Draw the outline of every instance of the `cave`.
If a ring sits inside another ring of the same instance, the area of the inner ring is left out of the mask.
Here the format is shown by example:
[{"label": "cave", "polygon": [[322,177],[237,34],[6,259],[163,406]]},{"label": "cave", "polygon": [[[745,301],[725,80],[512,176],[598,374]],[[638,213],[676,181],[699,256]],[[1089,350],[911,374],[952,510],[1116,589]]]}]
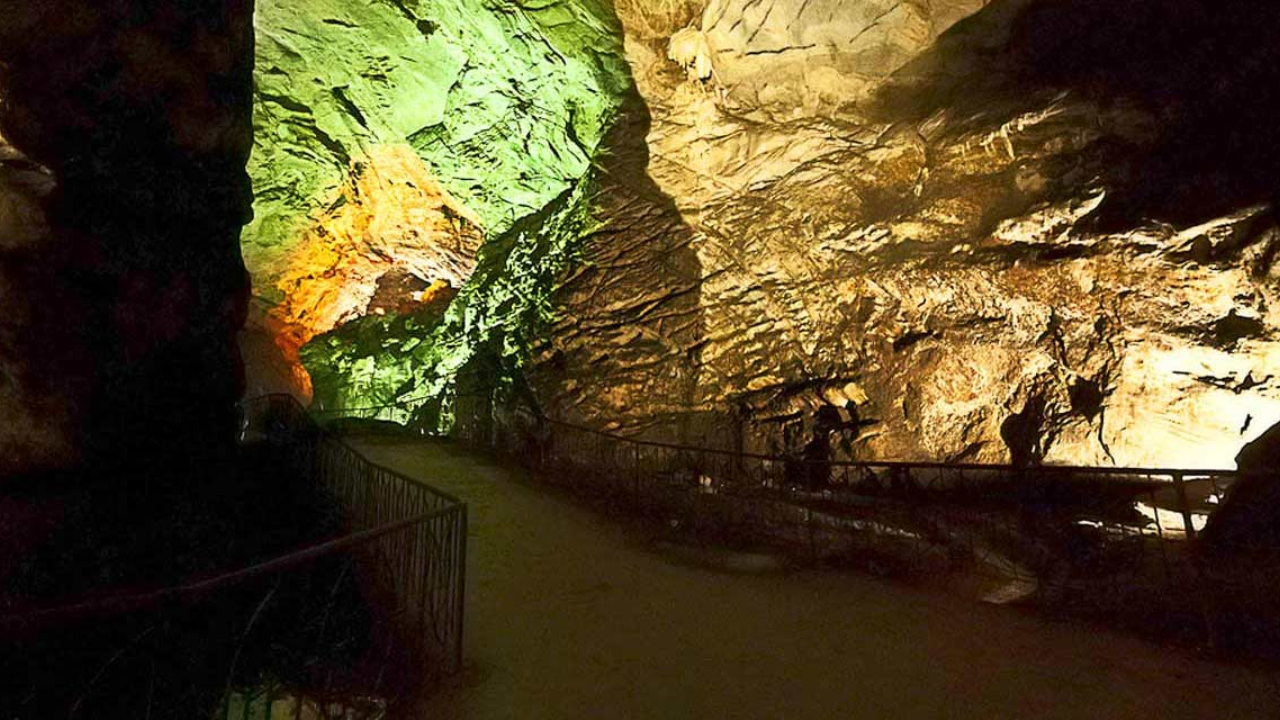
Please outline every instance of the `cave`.
[{"label": "cave", "polygon": [[[9,558],[0,561],[0,616],[28,617],[54,599],[192,582],[326,541],[346,549],[404,519],[422,480],[442,512],[477,497],[481,614],[520,613],[563,590],[493,558],[557,522],[537,550],[551,554],[624,526],[646,552],[610,560],[649,574],[618,579],[599,557],[546,565],[604,598],[649,582],[682,584],[668,599],[697,606],[719,589],[743,604],[741,619],[772,616],[739,581],[791,585],[762,592],[783,603],[852,567],[985,604],[1049,607],[1169,644],[1280,658],[1279,302],[1280,15],[1257,0],[44,0],[0,2],[0,521]],[[881,693],[860,710],[836,698],[730,701],[728,685],[700,692],[683,673],[650,704],[608,684],[598,697],[553,672],[545,698],[506,668],[473,697],[445,684],[430,712],[485,718],[533,702],[529,717],[571,717],[570,701],[620,703],[597,716],[885,716]],[[506,645],[492,620],[473,620],[457,650],[502,663],[489,649],[521,647],[554,668],[588,647],[616,677],[651,678],[650,649],[690,650],[615,630],[540,647],[518,634]],[[1239,679],[1249,690],[1233,698],[1211,663],[1188,670],[1216,689],[1196,702],[1166,687],[1169,712],[1274,716],[1268,671]],[[366,567],[337,614],[375,626],[382,588]],[[1062,694],[1037,685],[1048,699],[980,697],[999,715],[1064,709]],[[849,658],[824,648],[782,685],[806,689]],[[1122,662],[1157,673],[1183,662],[1181,651],[1138,646]],[[264,661],[252,681],[272,680],[302,717],[301,678]],[[744,629],[727,621],[653,627],[710,641]],[[874,592],[817,597],[812,633],[836,623],[835,601]],[[208,692],[249,715],[256,700],[230,681]],[[1093,714],[1122,716],[1135,707],[1098,691]],[[613,621],[630,600],[597,600],[583,612]],[[802,657],[819,639],[777,638],[782,658]],[[1035,666],[1028,650],[1069,641],[1049,631],[1013,654]],[[548,619],[540,631],[578,638],[583,626]],[[647,664],[619,659],[615,645],[636,641]],[[732,673],[764,650],[737,644]],[[971,643],[947,635],[943,664]],[[307,583],[349,574],[319,564]],[[254,610],[247,594],[213,612]],[[921,700],[907,714],[929,716],[941,708]],[[870,634],[891,645],[894,621]],[[1074,666],[1049,652],[1051,674]],[[912,675],[881,671],[889,688]],[[562,487],[534,498],[525,485]]]},{"label": "cave", "polygon": [[[913,3],[713,3],[559,3],[532,13],[369,4],[369,8],[259,3],[255,97],[254,216],[241,241],[255,283],[245,340],[254,390],[286,390],[327,413],[371,412],[439,434],[452,430],[459,382],[505,407],[530,406],[555,417],[686,442],[713,442],[714,429],[743,407],[749,449],[782,442],[789,422],[850,403],[876,426],[854,437],[849,458],[1013,463],[1033,444],[1045,464],[1228,468],[1243,445],[1280,420],[1271,374],[1274,222],[1271,215],[1270,44],[1249,9],[1214,11],[1189,2],[1167,11],[1152,3],[973,2],[929,8]],[[415,279],[389,313],[383,276]],[[1033,413],[1036,421],[1011,448],[1002,429]],[[1194,62],[1172,62],[1194,36]]]}]

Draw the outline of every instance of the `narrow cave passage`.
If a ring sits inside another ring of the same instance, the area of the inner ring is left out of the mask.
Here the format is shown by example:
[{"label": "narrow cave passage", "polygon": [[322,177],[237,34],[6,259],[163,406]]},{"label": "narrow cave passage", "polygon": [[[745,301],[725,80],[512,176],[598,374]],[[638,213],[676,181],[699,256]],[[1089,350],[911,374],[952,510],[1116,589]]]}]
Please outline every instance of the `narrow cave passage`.
[{"label": "narrow cave passage", "polygon": [[809,572],[744,575],[678,564],[653,552],[614,521],[531,484],[527,476],[446,444],[379,438],[354,441],[369,459],[467,498],[471,509],[466,640],[467,669],[427,709],[431,718],[1060,718],[1273,718],[1280,710],[1280,680],[1271,674],[1207,663],[1142,641],[1065,625],[857,575]]}]

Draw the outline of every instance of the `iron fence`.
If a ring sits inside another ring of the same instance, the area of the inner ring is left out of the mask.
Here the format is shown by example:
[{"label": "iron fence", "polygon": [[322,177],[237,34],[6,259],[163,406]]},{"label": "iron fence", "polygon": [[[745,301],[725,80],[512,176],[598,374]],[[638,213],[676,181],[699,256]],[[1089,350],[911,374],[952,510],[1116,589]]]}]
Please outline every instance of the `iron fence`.
[{"label": "iron fence", "polygon": [[463,502],[368,461],[340,440],[320,431],[291,398],[273,395],[245,403],[244,441],[287,457],[287,465],[319,487],[331,500],[339,535],[257,563],[155,590],[114,588],[77,601],[0,615],[0,694],[5,718],[298,718],[390,718],[407,714],[444,676],[456,672],[461,664],[467,517]]},{"label": "iron fence", "polygon": [[246,409],[246,416],[259,418],[245,425],[246,438],[255,434],[291,453],[298,471],[315,480],[339,506],[347,530],[355,532],[400,525],[404,528],[395,533],[383,533],[356,547],[356,553],[369,561],[363,564],[365,585],[383,598],[383,604],[410,610],[394,623],[401,634],[413,640],[428,669],[440,676],[454,673],[461,667],[467,524],[466,506],[459,498],[370,461],[337,436],[323,432],[296,400],[287,395],[272,395],[254,400]]},{"label": "iron fence", "polygon": [[391,423],[403,426],[411,425],[415,418],[415,404],[428,398],[406,398],[397,401],[365,405],[344,405],[334,408],[325,407],[315,404],[307,409],[308,415],[324,424],[356,420],[377,423]]}]

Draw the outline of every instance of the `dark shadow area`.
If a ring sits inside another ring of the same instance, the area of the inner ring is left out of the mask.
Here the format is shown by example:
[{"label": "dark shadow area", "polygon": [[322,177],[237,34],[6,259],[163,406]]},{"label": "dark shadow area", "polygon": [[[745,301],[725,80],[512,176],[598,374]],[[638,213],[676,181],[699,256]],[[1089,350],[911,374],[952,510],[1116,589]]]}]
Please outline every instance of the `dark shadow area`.
[{"label": "dark shadow area", "polygon": [[50,600],[85,594],[101,588],[141,587],[261,561],[310,541],[336,534],[341,522],[336,509],[329,506],[310,481],[292,471],[280,453],[260,448],[245,448],[233,462],[184,484],[146,482],[145,477],[122,483],[116,479],[59,494],[50,493],[47,487],[27,496],[6,494],[11,501],[37,505],[57,504],[63,522],[3,580],[9,599],[24,602]]},{"label": "dark shadow area", "polygon": [[877,112],[885,121],[919,121],[946,110],[951,132],[992,131],[1021,113],[1047,107],[1061,92],[1096,103],[1100,114],[1141,112],[1147,116],[1122,129],[1099,126],[1102,137],[1080,153],[1080,179],[1109,189],[1108,197],[1096,218],[1101,229],[1126,229],[1146,218],[1188,225],[1249,205],[1276,200],[1275,174],[1280,167],[1280,133],[1274,129],[1280,94],[1280,6],[1257,0],[998,0],[943,34],[933,49],[895,74],[880,96]]},{"label": "dark shadow area", "polygon": [[[161,10],[161,3],[126,0],[85,3],[49,0],[40,3],[0,3],[0,126],[8,143],[48,170],[53,190],[40,200],[46,236],[15,251],[0,239],[0,279],[18,278],[5,304],[40,308],[28,318],[12,312],[0,325],[40,342],[0,345],[2,359],[34,379],[31,397],[54,396],[69,417],[69,450],[61,465],[95,469],[118,468],[118,476],[161,474],[166,467],[189,465],[173,482],[201,469],[195,455],[231,455],[241,382],[235,333],[243,322],[249,287],[239,247],[240,227],[249,219],[252,194],[244,168],[252,145],[252,3],[245,0],[198,0]],[[201,64],[202,55],[220,60]]]},{"label": "dark shadow area", "polygon": [[[72,489],[58,497],[0,498],[9,519],[26,515],[35,529],[21,562],[0,569],[6,594],[0,597],[0,707],[15,720],[55,718],[302,717],[398,717],[461,665],[466,508],[459,500],[373,464],[342,441],[320,429],[289,396],[271,396],[248,404],[238,462],[217,481],[176,487]],[[35,512],[42,499],[50,512]]]},{"label": "dark shadow area", "polygon": [[1203,533],[1205,544],[1214,554],[1225,555],[1242,546],[1254,545],[1269,548],[1275,555],[1275,559],[1280,560],[1280,423],[1270,428],[1243,448],[1236,458],[1237,468],[1244,476],[1227,494],[1220,510],[1215,514]]},{"label": "dark shadow area", "polygon": [[[341,558],[326,558],[288,573],[269,575],[226,590],[192,595],[153,605],[73,611],[45,618],[46,609],[97,602],[212,577],[227,570],[251,566],[339,533],[343,523],[339,510],[277,449],[261,446],[243,449],[236,460],[183,483],[110,480],[87,488],[74,484],[7,493],[4,500],[7,520],[29,519],[25,555],[1,567],[0,705],[8,718],[67,718],[208,717],[231,687],[253,686],[261,680],[302,683],[307,667],[329,652],[338,660],[354,654],[368,624],[364,603]],[[317,620],[330,614],[329,638],[322,638]]]}]

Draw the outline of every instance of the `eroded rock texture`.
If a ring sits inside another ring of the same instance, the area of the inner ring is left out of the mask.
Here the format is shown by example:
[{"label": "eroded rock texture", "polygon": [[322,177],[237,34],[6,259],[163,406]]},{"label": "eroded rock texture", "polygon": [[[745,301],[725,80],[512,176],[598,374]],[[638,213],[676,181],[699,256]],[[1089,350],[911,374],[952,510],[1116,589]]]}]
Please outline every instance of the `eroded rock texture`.
[{"label": "eroded rock texture", "polygon": [[0,232],[0,474],[92,464],[102,474],[122,465],[216,455],[233,443],[239,380],[234,334],[242,321],[247,285],[238,242],[240,226],[247,220],[250,194],[244,168],[250,145],[250,97],[253,38],[251,3],[237,0],[205,0],[174,5],[130,0],[53,2],[0,2]]},{"label": "eroded rock texture", "polygon": [[713,81],[732,101],[768,111],[782,119],[847,110],[866,97],[885,78],[925,50],[938,36],[958,21],[983,7],[989,0],[947,0],[939,3],[926,0],[711,0],[697,25],[673,36],[668,55],[689,67],[692,78]]},{"label": "eroded rock texture", "polygon": [[278,272],[277,287],[287,290],[279,304],[267,312],[261,321],[271,330],[276,346],[290,364],[294,387],[310,390],[310,375],[297,370],[298,350],[315,336],[326,333],[355,318],[390,313],[411,314],[445,288],[454,293],[472,276],[477,252],[483,236],[475,216],[453,199],[437,182],[410,146],[383,145],[372,149],[339,202],[325,210],[301,238],[295,239],[286,263]]},{"label": "eroded rock texture", "polygon": [[[245,232],[245,256],[254,277],[255,303],[249,337],[258,376],[285,375],[273,385],[258,379],[253,390],[288,388],[310,396],[313,373],[327,378],[317,395],[327,406],[364,406],[419,395],[413,386],[439,383],[434,365],[464,363],[476,341],[451,329],[446,343],[409,342],[410,350],[438,349],[425,358],[404,356],[407,338],[397,335],[381,343],[351,338],[364,332],[350,324],[386,311],[393,295],[404,314],[435,312],[427,325],[438,325],[438,294],[422,290],[437,285],[456,295],[475,271],[481,238],[502,238],[522,219],[541,213],[585,177],[601,137],[612,124],[622,91],[629,86],[618,26],[607,0],[567,0],[533,4],[468,0],[444,3],[415,0],[259,0],[255,148],[250,168],[256,186],[255,219]],[[313,338],[328,335],[307,350],[308,368],[299,365],[299,349]]]},{"label": "eroded rock texture", "polygon": [[550,414],[692,442],[723,443],[740,432],[749,447],[775,451],[811,432],[821,407],[839,410],[843,452],[861,458],[1229,467],[1241,445],[1280,420],[1280,345],[1276,342],[1279,236],[1272,208],[1279,144],[1271,128],[1277,84],[1276,15],[1249,2],[962,0],[926,3],[712,0],[694,20],[678,6],[666,18],[620,4],[631,67],[644,103],[645,147],[616,153],[601,206],[609,226],[587,245],[592,264],[572,275],[559,295],[561,320],[540,356],[534,381]]},{"label": "eroded rock texture", "polygon": [[296,390],[315,379],[317,401],[327,408],[395,404],[396,418],[444,428],[459,371],[498,401],[537,406],[550,415],[688,442],[789,450],[834,427],[841,454],[865,458],[1229,467],[1240,446],[1280,420],[1277,374],[1274,179],[1280,147],[1270,129],[1277,85],[1276,18],[1253,2],[1192,0],[562,0],[544,3],[273,0],[260,9],[255,174],[258,214],[244,245],[257,282],[259,340]]}]

